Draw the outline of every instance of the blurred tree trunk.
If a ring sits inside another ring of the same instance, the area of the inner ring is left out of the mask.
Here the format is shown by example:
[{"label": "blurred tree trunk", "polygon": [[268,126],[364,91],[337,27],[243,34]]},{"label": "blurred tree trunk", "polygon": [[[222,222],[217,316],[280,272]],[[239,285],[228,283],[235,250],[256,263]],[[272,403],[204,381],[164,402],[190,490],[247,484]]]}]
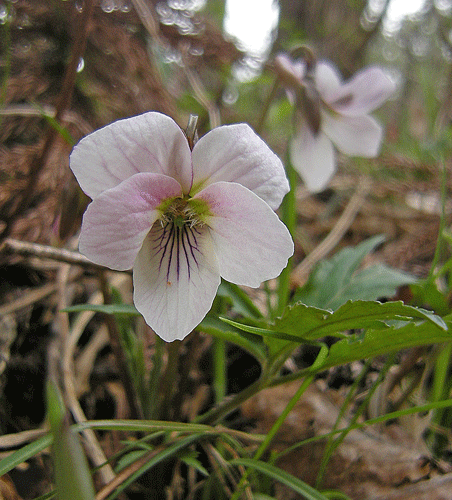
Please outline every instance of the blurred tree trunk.
[{"label": "blurred tree trunk", "polygon": [[328,0],[279,0],[280,8],[280,28],[277,42],[277,46],[287,48],[295,42],[294,33],[300,42],[305,42],[311,45],[316,51],[319,57],[333,60],[345,76],[349,76],[363,65],[367,44],[378,30],[390,0],[385,0],[381,12],[377,15],[370,13],[367,7],[367,0],[337,0],[333,2]]}]

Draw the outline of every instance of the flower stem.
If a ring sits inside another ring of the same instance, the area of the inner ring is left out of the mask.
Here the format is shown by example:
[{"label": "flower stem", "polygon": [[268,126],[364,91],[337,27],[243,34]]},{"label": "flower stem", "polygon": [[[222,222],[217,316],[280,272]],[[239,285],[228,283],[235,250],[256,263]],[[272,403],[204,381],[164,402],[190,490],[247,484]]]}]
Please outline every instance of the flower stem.
[{"label": "flower stem", "polygon": [[226,394],[226,388],[227,384],[226,375],[226,342],[221,339],[214,339],[213,344],[213,353],[214,375],[214,386],[215,400],[217,404],[221,402],[224,398]]},{"label": "flower stem", "polygon": [[156,335],[155,338],[155,351],[153,355],[153,364],[148,386],[149,394],[149,400],[153,406],[144,409],[145,417],[152,419],[156,419],[158,415],[159,387],[159,380],[161,375],[164,350],[165,343],[161,338]]},{"label": "flower stem", "polygon": [[274,99],[278,90],[280,81],[277,77],[274,83],[270,92],[265,102],[258,120],[255,130],[256,134],[261,134],[267,117],[270,106]]},{"label": "flower stem", "polygon": [[442,154],[440,158],[441,174],[441,189],[440,194],[441,208],[439,228],[435,250],[430,269],[426,282],[432,284],[437,277],[437,269],[443,249],[444,239],[444,232],[446,225],[445,207],[447,196],[447,186],[448,174]]},{"label": "flower stem", "polygon": [[[295,235],[297,216],[296,205],[296,196],[297,174],[290,161],[287,157],[286,164],[286,171],[290,187],[290,190],[285,197],[281,206],[281,219],[284,222],[293,238]],[[291,286],[291,274],[293,267],[293,257],[291,257],[286,267],[282,272],[279,278],[278,289],[278,293],[277,316],[281,316],[288,302]]]},{"label": "flower stem", "polygon": [[[132,418],[142,418],[142,410],[138,402],[135,388],[124,353],[120,334],[117,322],[115,316],[110,314],[105,314],[104,318],[109,334],[110,344],[116,360],[126,395],[130,413]],[[110,290],[104,273],[101,271],[99,274],[100,285],[105,304],[111,304],[112,302]]]},{"label": "flower stem", "polygon": [[268,378],[264,373],[259,379],[248,386],[240,392],[224,399],[220,404],[194,419],[193,423],[202,423],[210,425],[218,424],[222,419],[241,405],[245,401],[267,386]]},{"label": "flower stem", "polygon": [[164,420],[167,419],[171,419],[170,412],[171,414],[171,407],[176,390],[178,386],[178,376],[180,357],[180,348],[183,342],[176,340],[166,344],[167,354],[167,362],[165,371],[161,380],[160,388],[163,399],[159,413],[159,418]]},{"label": "flower stem", "polygon": [[[312,382],[314,375],[306,377],[298,389],[276,421],[257,450],[253,458],[255,460],[259,460],[267,449],[276,434],[280,429],[287,417],[303,394]],[[240,481],[234,493],[231,498],[231,500],[239,500],[242,490],[246,484],[250,469],[247,469]]]}]

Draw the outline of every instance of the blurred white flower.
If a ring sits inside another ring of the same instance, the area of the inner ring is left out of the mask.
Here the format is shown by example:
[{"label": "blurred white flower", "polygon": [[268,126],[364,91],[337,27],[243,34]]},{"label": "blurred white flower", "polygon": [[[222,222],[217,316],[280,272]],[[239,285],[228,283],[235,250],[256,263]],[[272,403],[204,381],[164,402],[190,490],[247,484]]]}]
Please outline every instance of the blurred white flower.
[{"label": "blurred white flower", "polygon": [[167,341],[184,338],[200,323],[212,305],[221,277],[236,284],[257,287],[263,281],[278,276],[293,253],[293,242],[287,229],[274,212],[289,189],[282,162],[245,123],[219,127],[204,135],[191,149],[185,133],[171,118],[156,112],[149,112],[113,123],[83,138],[70,154],[70,166],[84,192],[93,199],[84,215],[80,238],[80,251],[94,262],[116,270],[133,269],[134,303],[147,322],[161,338]]},{"label": "blurred white flower", "polygon": [[378,154],[383,135],[383,127],[370,114],[395,92],[395,84],[381,68],[374,66],[368,67],[358,72],[349,80],[344,82],[338,70],[330,63],[325,61],[293,60],[286,54],[279,54],[275,59],[276,68],[297,111],[296,130],[290,144],[290,156],[292,164],[304,181],[309,191],[316,192],[324,189],[336,169],[335,147],[340,151],[350,156],[374,157]]}]

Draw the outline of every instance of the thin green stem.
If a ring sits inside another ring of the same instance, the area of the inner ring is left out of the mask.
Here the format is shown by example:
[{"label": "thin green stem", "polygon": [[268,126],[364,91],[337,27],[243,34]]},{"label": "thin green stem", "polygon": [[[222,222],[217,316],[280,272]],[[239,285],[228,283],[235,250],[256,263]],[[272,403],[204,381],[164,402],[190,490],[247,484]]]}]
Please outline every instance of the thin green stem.
[{"label": "thin green stem", "polygon": [[270,106],[274,99],[277,91],[279,87],[279,79],[276,79],[271,90],[269,95],[266,100],[263,107],[256,126],[255,125],[255,130],[258,135],[262,132],[270,107]]},{"label": "thin green stem", "polygon": [[226,350],[226,342],[221,339],[213,339],[213,354],[214,374],[214,378],[213,385],[215,397],[215,401],[217,404],[221,402],[226,395],[227,385],[227,379]]},{"label": "thin green stem", "polygon": [[155,419],[158,415],[158,405],[159,397],[158,399],[159,382],[161,374],[164,349],[165,342],[161,338],[156,335],[155,338],[155,350],[153,356],[153,364],[149,382],[149,399],[150,405],[148,408],[144,408],[144,412],[148,419]]},{"label": "thin green stem", "polygon": [[435,362],[434,376],[431,396],[429,399],[434,402],[439,401],[444,397],[449,385],[448,380],[448,375],[452,352],[452,344],[448,343],[441,349]]},{"label": "thin green stem", "polygon": [[314,374],[304,379],[304,380],[284,410],[278,418],[275,423],[267,434],[266,437],[259,447],[255,454],[254,459],[259,460],[270,444],[286,419],[288,415],[293,409],[303,394],[312,382],[314,378]]},{"label": "thin green stem", "polygon": [[267,386],[267,376],[263,374],[258,380],[251,384],[239,393],[233,395],[227,398],[223,399],[222,403],[194,419],[193,423],[202,423],[211,425],[215,425],[219,422],[226,416],[237,408],[245,401]]},{"label": "thin green stem", "polygon": [[440,259],[443,246],[443,242],[444,238],[443,233],[446,227],[446,213],[445,208],[447,197],[447,177],[448,173],[445,164],[444,159],[441,154],[440,162],[441,168],[441,189],[440,193],[441,205],[441,210],[438,234],[436,246],[435,251],[427,280],[427,283],[433,283],[436,278],[436,269],[438,265]]},{"label": "thin green stem", "polygon": [[374,425],[380,424],[406,416],[418,413],[422,414],[432,410],[452,407],[452,399],[449,399],[441,401],[408,408],[391,412],[381,416],[366,420],[362,422],[356,422],[352,425],[349,425],[345,428],[340,428],[327,433],[303,440],[285,449],[274,457],[274,460],[278,460],[291,453],[295,450],[301,447],[327,439],[332,436],[342,433],[347,430],[351,431],[358,430]]},{"label": "thin green stem", "polygon": [[[297,174],[290,161],[287,157],[286,164],[286,171],[290,187],[290,190],[283,200],[281,207],[281,219],[285,224],[294,239],[297,219],[296,198]],[[291,287],[291,275],[293,267],[293,257],[291,257],[286,267],[282,272],[279,278],[278,285],[278,294],[277,315],[280,316],[282,315],[289,299]]]},{"label": "thin green stem", "polygon": [[[104,320],[108,329],[110,344],[116,360],[125,391],[131,414],[133,418],[142,418],[142,410],[137,397],[136,389],[125,354],[118,323],[116,317],[110,314],[104,314]],[[98,275],[101,290],[104,300],[104,305],[112,304],[112,297],[109,285],[106,279],[104,271],[100,271]]]},{"label": "thin green stem", "polygon": [[[451,383],[449,380],[449,372],[452,355],[452,344],[448,343],[443,346],[439,352],[434,367],[432,388],[429,400],[433,402],[437,402],[442,400],[450,394]],[[445,420],[450,413],[450,410],[438,409],[434,413],[431,419],[431,430],[427,436],[427,441],[432,449],[436,452],[441,448],[442,437],[440,433],[434,431],[435,426],[442,427],[445,425]]]},{"label": "thin green stem", "polygon": [[333,453],[337,448],[345,439],[358,419],[367,407],[371,398],[380,384],[383,380],[387,372],[394,362],[395,356],[393,353],[387,360],[384,367],[380,372],[377,379],[368,392],[365,398],[353,416],[349,425],[335,440],[328,443],[323,456],[316,482],[316,488],[320,488],[326,469],[326,468]]},{"label": "thin green stem", "polygon": [[177,340],[166,344],[167,354],[167,360],[166,369],[162,378],[161,377],[160,392],[163,396],[163,400],[159,412],[159,417],[163,419],[167,419],[170,417],[172,401],[178,385],[177,379],[179,368],[179,360],[180,349],[182,342]]},{"label": "thin green stem", "polygon": [[[299,400],[302,395],[312,382],[315,376],[311,375],[304,380],[284,410],[278,418],[275,423],[267,434],[264,440],[260,445],[253,458],[256,461],[260,459],[283,424],[287,417]],[[247,482],[248,477],[250,473],[250,469],[247,469],[240,480],[233,495],[232,494],[231,500],[238,500]]]}]

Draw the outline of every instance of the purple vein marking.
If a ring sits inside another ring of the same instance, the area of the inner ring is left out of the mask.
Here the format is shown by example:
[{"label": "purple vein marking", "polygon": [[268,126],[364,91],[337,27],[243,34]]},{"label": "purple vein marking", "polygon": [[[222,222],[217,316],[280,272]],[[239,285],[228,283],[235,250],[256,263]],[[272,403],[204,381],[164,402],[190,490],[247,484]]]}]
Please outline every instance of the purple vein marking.
[{"label": "purple vein marking", "polygon": [[199,267],[198,257],[201,252],[199,248],[198,236],[202,235],[196,227],[191,228],[186,224],[179,228],[173,221],[167,221],[163,227],[157,227],[157,232],[153,238],[154,244],[152,248],[158,256],[160,253],[159,266],[159,272],[165,264],[164,262],[167,258],[166,271],[166,279],[169,280],[171,273],[172,265],[175,265],[177,280],[180,277],[181,267],[185,263],[187,267],[188,277],[190,279],[193,262]]}]

